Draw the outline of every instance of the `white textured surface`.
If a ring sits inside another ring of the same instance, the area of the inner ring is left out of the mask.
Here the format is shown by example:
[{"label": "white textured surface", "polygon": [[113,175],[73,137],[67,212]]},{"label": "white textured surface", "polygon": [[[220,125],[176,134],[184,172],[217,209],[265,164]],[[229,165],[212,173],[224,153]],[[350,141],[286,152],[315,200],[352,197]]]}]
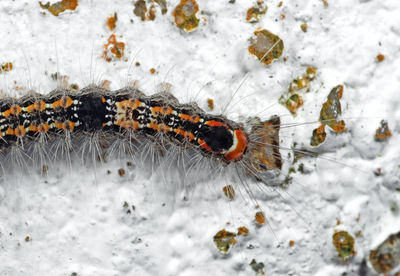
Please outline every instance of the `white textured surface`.
[{"label": "white textured surface", "polygon": [[[78,83],[80,87],[106,79],[112,81],[111,89],[119,89],[132,80],[139,80],[139,86],[147,93],[154,93],[158,83],[165,81],[173,84],[173,93],[182,102],[195,101],[205,110],[207,97],[214,98],[218,114],[231,101],[226,113],[234,120],[261,113],[264,119],[273,114],[283,115],[283,123],[301,123],[315,121],[330,89],[337,84],[344,84],[343,113],[349,132],[336,136],[330,132],[320,151],[339,162],[316,160],[305,161],[309,174],[294,174],[295,181],[287,191],[279,191],[286,201],[274,191],[261,191],[253,184],[254,197],[264,209],[272,230],[265,227],[257,228],[253,222],[255,204],[245,193],[229,203],[220,191],[230,180],[228,176],[224,183],[211,180],[189,191],[184,201],[185,190],[179,187],[175,189],[175,179],[168,179],[166,184],[148,169],[126,167],[126,160],[114,160],[98,167],[78,165],[78,160],[73,161],[72,169],[64,164],[51,164],[48,177],[22,171],[18,176],[4,178],[0,186],[0,275],[85,275],[255,275],[248,264],[253,258],[265,264],[266,275],[341,275],[342,271],[355,276],[363,258],[368,257],[370,250],[390,234],[400,230],[399,214],[390,210],[394,203],[399,204],[400,150],[400,102],[399,98],[400,76],[400,4],[397,0],[375,1],[342,0],[330,1],[327,8],[318,0],[300,0],[284,1],[282,7],[277,7],[278,2],[268,3],[269,9],[260,22],[254,25],[245,22],[245,12],[252,4],[250,0],[229,4],[227,0],[198,2],[204,12],[200,28],[191,34],[183,33],[172,24],[171,12],[177,1],[168,3],[169,12],[163,16],[158,11],[156,20],[143,22],[133,15],[132,1],[81,1],[76,11],[64,13],[57,17],[41,10],[37,1],[0,1],[0,62],[13,61],[15,70],[7,74],[0,74],[2,90],[10,92],[16,85],[46,93],[57,86],[48,75],[57,71],[69,76],[70,83]],[[286,62],[280,60],[267,67],[261,65],[247,53],[248,39],[258,25],[279,35],[284,41]],[[302,74],[309,65],[318,67],[318,75],[305,99],[305,106],[294,119],[277,102],[281,94],[287,90],[292,79]],[[106,63],[101,58],[101,47],[111,33],[105,26],[105,19],[116,11],[118,15],[116,34],[123,36],[128,60]],[[331,239],[335,229],[344,229],[353,234],[361,229],[362,233],[356,240],[357,256],[346,265],[337,258]],[[242,224],[249,228],[250,236],[241,240],[226,257],[216,250],[212,238],[221,229],[233,230]],[[282,137],[286,146],[294,141],[307,148],[314,124],[283,129]],[[387,120],[394,136],[386,143],[376,143],[372,137],[382,118]],[[125,200],[137,207],[130,215],[122,206]],[[305,19],[308,23],[308,33],[303,33],[299,26]],[[387,59],[378,65],[375,57],[381,52]],[[118,177],[117,170],[122,167],[126,169],[126,177]],[[231,102],[232,96],[247,73],[247,78]],[[381,167],[384,175],[377,177],[371,172]],[[154,66],[159,74],[151,75],[148,70]],[[295,246],[288,247],[289,240],[295,240]],[[133,66],[136,60],[142,63],[140,67]],[[281,12],[287,16],[283,21],[280,16]],[[24,242],[27,235],[32,241]],[[335,225],[338,218],[342,225]]]}]

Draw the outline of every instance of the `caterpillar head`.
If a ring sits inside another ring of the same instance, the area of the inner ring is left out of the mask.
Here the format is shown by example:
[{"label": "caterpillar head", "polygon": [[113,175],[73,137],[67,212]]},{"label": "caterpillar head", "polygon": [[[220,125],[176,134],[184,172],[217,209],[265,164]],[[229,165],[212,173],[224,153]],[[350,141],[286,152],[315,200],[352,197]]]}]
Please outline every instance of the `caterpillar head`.
[{"label": "caterpillar head", "polygon": [[202,148],[227,164],[241,160],[246,152],[248,143],[248,137],[244,131],[233,122],[222,122],[214,119],[210,119],[204,122],[201,132],[203,138],[199,141]]},{"label": "caterpillar head", "polygon": [[270,175],[271,171],[281,170],[282,166],[282,160],[279,149],[279,141],[280,119],[277,115],[266,121],[262,121],[258,118],[251,118],[247,124],[252,126],[248,135],[241,126],[233,122],[223,122],[212,119],[205,121],[202,133],[203,138],[200,142],[201,147],[207,152],[212,154],[228,164],[232,163],[236,163],[242,166],[246,172],[263,181],[266,175]]}]

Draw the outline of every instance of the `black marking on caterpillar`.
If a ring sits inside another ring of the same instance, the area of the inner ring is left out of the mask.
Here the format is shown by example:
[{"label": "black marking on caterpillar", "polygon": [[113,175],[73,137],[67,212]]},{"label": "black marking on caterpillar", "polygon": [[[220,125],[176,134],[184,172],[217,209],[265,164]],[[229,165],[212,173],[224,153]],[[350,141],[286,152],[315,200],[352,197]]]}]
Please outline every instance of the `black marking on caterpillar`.
[{"label": "black marking on caterpillar", "polygon": [[274,115],[270,120],[263,122],[256,118],[252,119],[253,128],[247,129],[243,125],[227,119],[223,116],[208,115],[194,103],[188,104],[179,104],[178,100],[168,92],[159,93],[148,97],[135,88],[129,87],[113,92],[94,86],[90,86],[78,92],[65,89],[58,89],[46,96],[37,94],[24,97],[17,100],[9,99],[3,100],[0,106],[0,149],[4,153],[14,146],[22,149],[29,148],[30,143],[38,141],[44,145],[53,136],[65,135],[69,140],[72,134],[76,137],[85,136],[92,133],[101,132],[106,139],[111,140],[126,135],[137,138],[141,137],[149,137],[157,139],[164,145],[172,144],[188,149],[196,150],[206,157],[220,161],[225,165],[239,164],[239,168],[254,176],[265,183],[270,183],[270,171],[282,169],[282,160],[279,150],[279,140],[280,118]]}]

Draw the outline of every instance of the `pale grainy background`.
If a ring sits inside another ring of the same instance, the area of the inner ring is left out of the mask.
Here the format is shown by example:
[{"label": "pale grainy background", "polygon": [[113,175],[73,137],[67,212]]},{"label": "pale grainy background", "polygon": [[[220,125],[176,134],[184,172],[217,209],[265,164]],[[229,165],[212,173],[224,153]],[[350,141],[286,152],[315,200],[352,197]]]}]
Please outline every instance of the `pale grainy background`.
[{"label": "pale grainy background", "polygon": [[[315,124],[301,124],[317,120],[320,108],[331,88],[339,83],[344,85],[343,112],[349,131],[339,136],[328,133],[328,140],[318,151],[338,161],[304,160],[308,174],[293,174],[294,181],[287,191],[261,191],[253,184],[254,198],[250,198],[228,175],[224,181],[210,180],[186,191],[177,185],[178,179],[169,178],[165,182],[147,168],[126,166],[127,159],[110,161],[104,164],[82,166],[74,159],[70,167],[63,162],[50,164],[48,176],[40,176],[36,169],[23,170],[4,177],[0,185],[0,275],[99,275],[255,275],[249,264],[253,258],[265,264],[265,275],[357,275],[362,258],[368,258],[370,249],[400,228],[399,212],[390,209],[399,204],[399,149],[400,25],[400,3],[396,0],[330,0],[327,8],[318,0],[301,0],[283,1],[282,7],[278,7],[278,1],[267,1],[268,11],[258,24],[245,23],[245,11],[255,3],[248,1],[199,1],[201,25],[194,33],[184,33],[174,26],[171,12],[178,1],[168,1],[168,13],[162,17],[158,8],[156,20],[143,22],[133,15],[133,1],[80,1],[78,8],[56,17],[40,9],[38,1],[4,0],[0,2],[0,62],[12,61],[16,69],[0,76],[2,93],[23,95],[29,88],[45,94],[58,86],[48,75],[58,71],[80,87],[103,80],[111,80],[111,89],[118,89],[135,80],[147,94],[155,93],[158,83],[165,81],[173,85],[172,92],[182,102],[195,101],[206,110],[206,98],[214,98],[217,114],[230,103],[225,113],[230,119],[241,120],[256,113],[265,119],[274,114],[282,115],[283,124],[297,123],[302,125],[282,130],[283,144],[289,147],[294,141],[306,149]],[[286,62],[280,60],[265,68],[247,53],[248,39],[257,27],[265,28],[279,35],[284,41]],[[294,78],[302,74],[309,65],[318,67],[318,75],[305,99],[305,106],[294,119],[277,101]],[[106,63],[101,59],[102,47],[111,32],[105,27],[105,19],[114,13],[118,14],[116,33],[126,45],[125,61]],[[362,233],[356,240],[357,256],[345,264],[337,258],[331,239],[333,232],[339,229]],[[211,238],[221,229],[233,230],[243,224],[251,230],[249,237],[240,240],[227,256],[216,250]],[[382,118],[388,119],[393,136],[387,143],[375,143],[372,137]],[[255,207],[255,198],[265,211],[270,227],[257,228],[253,222]],[[227,184],[235,185],[239,196],[232,202],[227,202],[220,189]],[[122,206],[125,201],[137,208],[129,214]],[[387,59],[378,65],[375,57],[381,52]],[[309,26],[307,33],[301,31],[300,26],[306,20]],[[384,173],[377,178],[372,172],[380,167]],[[117,175],[119,167],[127,170],[124,178]],[[148,72],[153,66],[159,72],[154,76]],[[295,240],[295,246],[288,247],[289,240]],[[129,66],[139,60],[141,67]],[[15,86],[24,88],[15,92]],[[24,242],[27,235],[32,241]]]}]

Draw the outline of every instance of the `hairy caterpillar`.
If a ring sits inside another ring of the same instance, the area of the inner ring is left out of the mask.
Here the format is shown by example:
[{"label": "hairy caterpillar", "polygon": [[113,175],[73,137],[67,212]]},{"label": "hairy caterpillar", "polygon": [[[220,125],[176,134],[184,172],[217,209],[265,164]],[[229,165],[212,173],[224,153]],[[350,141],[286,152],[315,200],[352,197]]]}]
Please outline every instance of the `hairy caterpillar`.
[{"label": "hairy caterpillar", "polygon": [[[110,143],[115,143],[116,138],[126,140],[130,146],[142,136],[151,138],[155,144],[161,144],[168,152],[168,144],[172,143],[185,149],[195,149],[204,156],[221,162],[227,165],[239,162],[240,167],[235,170],[241,169],[262,180],[266,183],[270,180],[265,172],[282,167],[282,160],[279,150],[279,135],[280,119],[276,117],[252,127],[252,132],[247,134],[244,127],[221,116],[208,115],[195,104],[180,105],[177,99],[167,92],[146,96],[135,88],[126,88],[113,92],[108,91],[99,87],[88,87],[79,92],[68,90],[56,90],[47,96],[40,95],[24,97],[17,100],[5,99],[0,108],[1,150],[6,154],[13,147],[19,147],[27,155],[32,151],[32,147],[43,149],[54,140],[64,136],[65,150],[71,151],[72,140],[92,135],[98,132],[100,137]],[[190,167],[197,165],[192,163]]]},{"label": "hairy caterpillar", "polygon": [[[318,118],[318,111],[330,88],[340,83],[345,84],[344,115],[349,131],[342,135],[332,135],[317,151],[339,161],[327,162],[322,158],[315,162],[303,159],[304,173],[291,174],[294,180],[287,190],[278,190],[252,181],[246,171],[230,171],[233,166],[201,154],[198,147],[184,149],[181,144],[170,143],[171,150],[161,159],[162,167],[153,158],[153,151],[165,152],[159,141],[169,142],[169,138],[140,137],[134,152],[150,160],[143,167],[131,160],[132,149],[126,149],[125,144],[105,147],[112,153],[116,147],[128,151],[124,158],[108,158],[107,162],[97,162],[106,137],[99,137],[102,132],[81,132],[70,141],[63,124],[55,133],[49,132],[48,148],[42,149],[25,137],[7,136],[8,143],[2,146],[14,145],[3,160],[6,174],[10,166],[14,171],[2,178],[0,189],[0,274],[11,275],[41,274],[70,275],[194,275],[253,274],[252,258],[265,264],[265,273],[275,275],[337,275],[341,273],[354,274],[364,270],[362,259],[368,258],[368,252],[384,235],[399,230],[396,208],[399,196],[396,192],[398,173],[398,120],[388,121],[394,135],[388,142],[376,143],[372,137],[382,118],[398,118],[396,54],[398,47],[398,25],[389,23],[399,8],[395,1],[378,2],[374,1],[330,1],[328,8],[320,1],[297,1],[269,4],[268,12],[255,26],[244,21],[245,11],[255,3],[236,1],[198,1],[204,18],[197,31],[190,34],[180,32],[172,23],[170,12],[176,3],[168,3],[169,12],[164,17],[158,14],[155,21],[142,22],[133,13],[133,2],[110,3],[101,1],[80,1],[78,8],[55,17],[42,11],[36,1],[1,1],[1,20],[4,32],[1,48],[1,61],[14,61],[15,70],[1,76],[2,88],[12,86],[21,96],[20,87],[46,92],[55,88],[48,75],[54,72],[64,72],[82,87],[105,78],[111,80],[113,90],[126,86],[129,79],[139,79],[139,87],[150,95],[156,91],[155,84],[166,80],[177,88],[173,93],[181,102],[194,101],[206,111],[205,98],[214,98],[217,107],[225,110],[225,103],[232,98],[231,91],[239,90],[232,104],[226,110],[231,120],[243,122],[261,112],[261,119],[266,120],[271,114],[279,114],[282,121],[280,135],[284,164],[290,164],[291,139],[307,154],[310,136]],[[285,60],[264,68],[247,56],[247,40],[257,27],[268,27],[285,40]],[[320,74],[304,102],[308,104],[295,118],[280,109],[269,109],[288,88],[290,81],[302,73],[308,64],[318,67]],[[106,64],[101,58],[103,47],[112,33],[104,26],[105,18],[118,12],[114,39],[126,42],[125,59]],[[361,231],[356,241],[357,256],[347,264],[340,261],[332,243],[332,234],[338,229],[345,229],[354,234]],[[224,227],[231,232],[243,224],[249,228],[249,235],[238,241],[233,251],[226,256],[219,253],[213,243],[213,236]],[[186,177],[185,183],[196,182],[197,171],[204,170],[202,182],[187,194],[179,187],[168,191],[180,178],[154,176],[151,172],[172,173],[188,166],[193,173]],[[228,202],[221,191],[226,184],[250,193]],[[261,205],[272,231],[253,223],[257,205]],[[13,104],[23,105],[24,101],[49,100],[48,96],[31,95],[22,100],[10,99],[3,111],[8,111]],[[43,163],[50,167],[45,174],[29,170],[37,164],[25,166],[25,162]],[[80,155],[68,162],[52,161],[69,153],[70,147]],[[175,166],[170,152],[183,154],[185,166]],[[77,162],[82,156],[91,158],[96,168]],[[379,51],[388,58],[380,63],[374,62]],[[245,74],[249,76],[240,90],[235,80],[242,79]],[[303,32],[298,25],[308,22],[308,32]],[[140,60],[140,66],[128,68],[133,61]],[[247,123],[245,132],[250,134],[253,123]],[[47,156],[51,159],[37,162],[36,157]],[[56,97],[71,94],[66,90]],[[207,161],[197,163],[195,156]],[[12,122],[12,130],[21,124]],[[115,141],[128,141],[122,136]],[[374,175],[378,167],[383,173]],[[156,74],[148,73],[155,66]],[[87,147],[96,154],[88,154]],[[354,168],[370,172],[365,174]]]}]

